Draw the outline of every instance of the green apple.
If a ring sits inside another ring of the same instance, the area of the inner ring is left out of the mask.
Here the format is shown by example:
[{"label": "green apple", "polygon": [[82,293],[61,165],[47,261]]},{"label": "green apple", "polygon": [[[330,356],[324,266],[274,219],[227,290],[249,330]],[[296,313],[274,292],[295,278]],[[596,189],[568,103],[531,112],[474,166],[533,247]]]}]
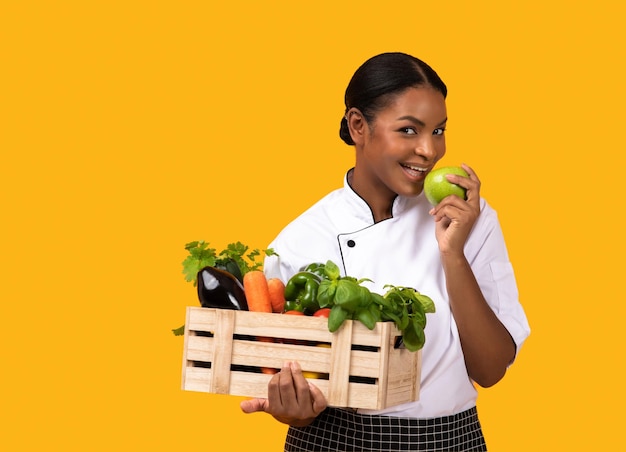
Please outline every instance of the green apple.
[{"label": "green apple", "polygon": [[434,207],[447,196],[452,195],[456,195],[464,199],[466,195],[466,191],[464,188],[450,182],[444,177],[448,174],[461,175],[459,176],[469,177],[466,171],[460,167],[452,166],[436,168],[426,176],[424,183],[424,192],[427,199]]}]

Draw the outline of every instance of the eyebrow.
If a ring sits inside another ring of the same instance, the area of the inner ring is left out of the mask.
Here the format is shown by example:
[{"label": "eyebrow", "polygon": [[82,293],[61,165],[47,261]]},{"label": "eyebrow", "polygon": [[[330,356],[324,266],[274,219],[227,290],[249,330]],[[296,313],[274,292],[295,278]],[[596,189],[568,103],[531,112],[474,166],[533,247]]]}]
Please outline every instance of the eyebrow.
[{"label": "eyebrow", "polygon": [[[425,124],[425,123],[419,119],[415,117],[410,115],[399,117],[398,120],[408,120],[419,125],[424,128]],[[436,126],[441,126],[447,122],[448,118],[447,117],[442,121]]]}]

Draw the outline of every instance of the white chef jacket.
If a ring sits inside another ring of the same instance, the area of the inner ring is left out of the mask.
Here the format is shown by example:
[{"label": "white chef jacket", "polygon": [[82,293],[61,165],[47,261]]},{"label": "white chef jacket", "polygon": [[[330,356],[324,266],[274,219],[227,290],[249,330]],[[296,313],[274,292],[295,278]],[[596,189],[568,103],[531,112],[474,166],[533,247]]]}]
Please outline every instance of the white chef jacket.
[{"label": "white chef jacket", "polygon": [[[425,344],[423,349],[419,400],[379,410],[358,410],[362,413],[421,418],[439,417],[458,413],[475,406],[477,393],[467,373],[456,324],[450,308],[435,230],[435,221],[428,213],[431,207],[423,194],[416,197],[396,197],[392,207],[392,217],[377,223],[367,203],[349,186],[346,175],[343,188],[331,192],[285,227],[270,245],[279,256],[268,256],[263,264],[267,277],[278,277],[285,282],[305,265],[331,260],[339,266],[343,275],[371,279],[368,288],[383,295],[385,284],[412,287],[433,299],[437,312],[426,315]],[[519,351],[530,330],[524,311],[518,300],[518,290],[496,212],[481,198],[481,212],[466,242],[465,253],[484,296],[490,306],[511,335]]]}]

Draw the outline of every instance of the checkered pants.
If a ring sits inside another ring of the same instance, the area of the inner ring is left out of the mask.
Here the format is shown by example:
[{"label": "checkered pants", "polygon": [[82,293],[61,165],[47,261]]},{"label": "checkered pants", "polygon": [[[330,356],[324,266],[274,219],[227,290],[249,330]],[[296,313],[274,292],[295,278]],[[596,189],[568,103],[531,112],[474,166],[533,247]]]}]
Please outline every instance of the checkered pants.
[{"label": "checkered pants", "polygon": [[285,452],[345,451],[487,451],[477,412],[475,407],[459,414],[431,419],[419,419],[369,415],[328,407],[311,425],[301,428],[289,427],[285,444]]}]

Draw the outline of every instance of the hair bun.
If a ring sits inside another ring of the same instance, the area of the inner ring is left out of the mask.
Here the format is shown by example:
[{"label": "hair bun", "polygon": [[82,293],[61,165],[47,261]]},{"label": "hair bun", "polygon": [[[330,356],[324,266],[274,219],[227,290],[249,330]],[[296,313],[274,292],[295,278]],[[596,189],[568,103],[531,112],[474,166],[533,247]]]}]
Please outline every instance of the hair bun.
[{"label": "hair bun", "polygon": [[350,134],[348,125],[347,120],[344,115],[341,121],[339,135],[342,140],[347,144],[349,145],[353,145],[355,144],[352,139]]}]

